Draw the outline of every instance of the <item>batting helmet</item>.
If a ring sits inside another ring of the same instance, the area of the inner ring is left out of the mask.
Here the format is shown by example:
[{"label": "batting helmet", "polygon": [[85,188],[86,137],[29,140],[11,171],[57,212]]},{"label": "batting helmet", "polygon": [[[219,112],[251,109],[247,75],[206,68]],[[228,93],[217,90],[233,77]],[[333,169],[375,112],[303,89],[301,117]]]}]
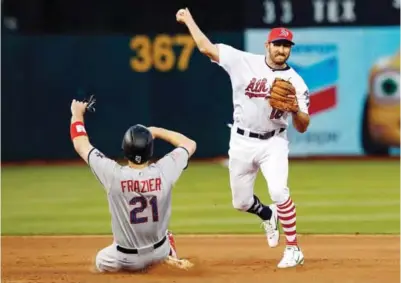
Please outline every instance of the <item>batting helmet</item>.
[{"label": "batting helmet", "polygon": [[132,126],[125,132],[122,143],[122,147],[125,157],[132,162],[136,164],[142,164],[148,161],[153,155],[153,137],[150,131],[143,125],[139,124]]}]

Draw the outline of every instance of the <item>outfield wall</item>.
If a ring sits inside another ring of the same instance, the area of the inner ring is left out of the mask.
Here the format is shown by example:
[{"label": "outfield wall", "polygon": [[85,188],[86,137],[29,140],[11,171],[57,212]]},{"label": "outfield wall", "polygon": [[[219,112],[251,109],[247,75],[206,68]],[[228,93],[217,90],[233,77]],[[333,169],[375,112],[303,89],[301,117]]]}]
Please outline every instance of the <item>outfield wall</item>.
[{"label": "outfield wall", "polygon": [[[120,143],[123,133],[131,124],[157,125],[182,132],[199,142],[195,158],[213,158],[227,155],[229,136],[227,123],[231,123],[232,106],[230,81],[225,71],[200,54],[186,33],[158,34],[132,34],[128,36],[30,35],[4,34],[2,43],[2,109],[3,119],[2,162],[34,160],[65,160],[78,158],[69,139],[70,101],[74,98],[83,99],[86,93],[93,93],[98,97],[97,113],[87,115],[86,124],[92,143],[113,158],[121,157]],[[291,157],[334,156],[399,155],[399,96],[399,44],[400,36],[399,27],[383,27],[379,28],[336,28],[294,29],[297,44],[294,48],[290,63],[304,78],[310,88],[312,121],[309,131],[304,134],[297,134],[293,128],[289,129]],[[212,32],[208,34],[214,42],[223,42],[237,48],[259,53],[263,52],[263,44],[268,29],[251,29],[244,32]],[[159,140],[156,144],[156,156],[160,156],[172,148]]]}]

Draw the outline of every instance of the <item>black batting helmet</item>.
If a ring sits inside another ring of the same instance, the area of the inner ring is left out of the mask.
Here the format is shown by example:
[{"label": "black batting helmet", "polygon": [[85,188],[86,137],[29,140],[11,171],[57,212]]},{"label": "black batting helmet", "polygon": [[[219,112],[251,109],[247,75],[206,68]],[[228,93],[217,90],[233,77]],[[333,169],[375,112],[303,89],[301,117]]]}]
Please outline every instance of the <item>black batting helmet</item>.
[{"label": "black batting helmet", "polygon": [[136,164],[142,164],[148,161],[153,155],[153,137],[150,131],[143,125],[139,124],[132,126],[125,132],[122,143],[122,147],[125,157],[132,162]]}]

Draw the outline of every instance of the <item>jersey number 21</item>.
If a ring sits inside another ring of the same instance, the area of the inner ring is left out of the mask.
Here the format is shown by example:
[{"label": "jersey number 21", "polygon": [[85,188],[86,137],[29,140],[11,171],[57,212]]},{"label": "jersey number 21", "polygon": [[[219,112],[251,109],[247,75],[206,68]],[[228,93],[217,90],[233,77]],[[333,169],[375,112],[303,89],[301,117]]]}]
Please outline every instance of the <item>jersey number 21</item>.
[{"label": "jersey number 21", "polygon": [[144,212],[144,210],[150,206],[150,210],[152,211],[152,218],[153,222],[157,222],[159,220],[158,218],[158,214],[157,197],[155,196],[149,196],[149,199],[144,196],[136,196],[130,200],[129,204],[133,206],[137,205],[139,202],[139,206],[135,208],[130,211],[130,220],[131,224],[135,224],[146,223],[148,222],[148,218],[149,217],[145,216],[140,217],[138,214]]}]

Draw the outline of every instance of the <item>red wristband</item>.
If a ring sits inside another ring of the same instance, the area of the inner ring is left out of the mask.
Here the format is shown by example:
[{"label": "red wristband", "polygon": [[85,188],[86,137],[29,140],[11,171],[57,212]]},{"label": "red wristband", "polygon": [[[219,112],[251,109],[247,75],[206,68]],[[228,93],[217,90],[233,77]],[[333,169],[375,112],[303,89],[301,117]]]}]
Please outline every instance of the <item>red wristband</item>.
[{"label": "red wristband", "polygon": [[86,130],[83,122],[78,121],[73,123],[72,123],[70,127],[70,135],[72,140],[77,137],[80,136],[87,136]]}]

